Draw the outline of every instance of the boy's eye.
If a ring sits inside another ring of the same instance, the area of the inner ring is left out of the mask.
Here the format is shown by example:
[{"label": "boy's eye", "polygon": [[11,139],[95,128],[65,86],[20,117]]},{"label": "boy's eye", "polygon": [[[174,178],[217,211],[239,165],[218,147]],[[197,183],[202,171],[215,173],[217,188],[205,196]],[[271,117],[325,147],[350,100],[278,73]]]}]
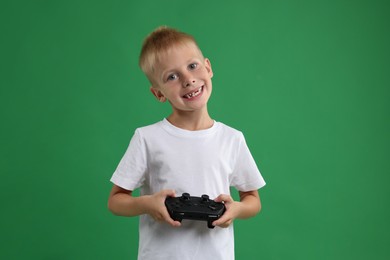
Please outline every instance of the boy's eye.
[{"label": "boy's eye", "polygon": [[178,77],[177,76],[176,74],[173,74],[169,75],[167,79],[169,81],[174,80]]},{"label": "boy's eye", "polygon": [[196,63],[192,63],[188,66],[190,69],[194,69],[197,68],[198,64]]}]

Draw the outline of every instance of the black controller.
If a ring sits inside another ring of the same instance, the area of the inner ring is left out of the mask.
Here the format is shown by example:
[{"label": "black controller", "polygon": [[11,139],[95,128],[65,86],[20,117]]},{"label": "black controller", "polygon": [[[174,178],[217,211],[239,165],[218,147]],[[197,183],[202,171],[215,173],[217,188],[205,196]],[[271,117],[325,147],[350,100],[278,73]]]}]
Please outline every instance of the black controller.
[{"label": "black controller", "polygon": [[220,202],[216,202],[210,199],[208,195],[203,195],[200,197],[194,197],[187,193],[183,193],[181,197],[166,197],[165,204],[170,215],[172,219],[180,222],[184,219],[207,221],[208,228],[214,228],[212,222],[218,219],[222,216],[225,211],[225,205]]}]

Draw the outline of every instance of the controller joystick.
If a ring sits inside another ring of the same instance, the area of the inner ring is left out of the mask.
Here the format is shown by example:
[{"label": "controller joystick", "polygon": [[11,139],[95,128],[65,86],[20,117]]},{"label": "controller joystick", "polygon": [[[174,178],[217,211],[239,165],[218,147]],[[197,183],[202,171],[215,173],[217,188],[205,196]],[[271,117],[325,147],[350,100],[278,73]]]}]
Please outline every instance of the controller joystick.
[{"label": "controller joystick", "polygon": [[181,200],[185,201],[189,201],[190,199],[190,194],[188,193],[183,193],[181,197],[180,196]]},{"label": "controller joystick", "polygon": [[204,194],[204,195],[201,196],[202,201],[204,202],[208,202],[209,200],[209,196]]}]

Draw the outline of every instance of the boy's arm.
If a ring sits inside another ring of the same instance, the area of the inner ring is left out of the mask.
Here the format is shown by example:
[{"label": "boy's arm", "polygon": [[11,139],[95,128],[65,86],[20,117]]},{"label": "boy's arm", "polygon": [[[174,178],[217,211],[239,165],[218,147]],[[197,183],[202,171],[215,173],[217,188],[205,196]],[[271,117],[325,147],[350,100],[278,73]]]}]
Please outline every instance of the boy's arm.
[{"label": "boy's arm", "polygon": [[227,227],[237,218],[241,219],[245,219],[254,216],[261,211],[261,204],[260,197],[257,190],[249,191],[245,192],[239,191],[240,201],[234,201],[231,196],[223,194],[217,197],[214,201],[221,202],[225,202],[226,211],[221,218],[213,222],[213,225],[223,227]]},{"label": "boy's arm", "polygon": [[172,190],[164,190],[159,192],[152,195],[147,195],[136,197],[132,197],[132,191],[127,190],[120,187],[116,185],[114,185],[110,193],[108,201],[108,207],[111,212],[116,215],[121,216],[128,216],[126,217],[138,216],[144,214],[148,214],[157,221],[164,221],[168,223],[173,226],[180,226],[180,222],[174,220],[170,217],[168,212],[165,206],[165,200],[167,196],[175,196],[175,192]]}]

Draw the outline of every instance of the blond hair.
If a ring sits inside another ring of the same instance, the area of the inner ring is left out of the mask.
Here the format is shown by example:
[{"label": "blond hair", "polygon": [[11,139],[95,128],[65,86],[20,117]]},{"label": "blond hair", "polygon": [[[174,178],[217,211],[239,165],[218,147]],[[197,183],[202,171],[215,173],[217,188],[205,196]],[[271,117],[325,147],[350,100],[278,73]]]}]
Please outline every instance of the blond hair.
[{"label": "blond hair", "polygon": [[142,47],[139,59],[139,65],[142,70],[151,82],[152,80],[152,73],[154,72],[155,66],[168,51],[172,48],[179,45],[183,45],[187,44],[192,43],[196,46],[202,56],[203,56],[201,51],[193,36],[169,27],[165,26],[161,26],[156,29],[147,36],[144,41]]}]

